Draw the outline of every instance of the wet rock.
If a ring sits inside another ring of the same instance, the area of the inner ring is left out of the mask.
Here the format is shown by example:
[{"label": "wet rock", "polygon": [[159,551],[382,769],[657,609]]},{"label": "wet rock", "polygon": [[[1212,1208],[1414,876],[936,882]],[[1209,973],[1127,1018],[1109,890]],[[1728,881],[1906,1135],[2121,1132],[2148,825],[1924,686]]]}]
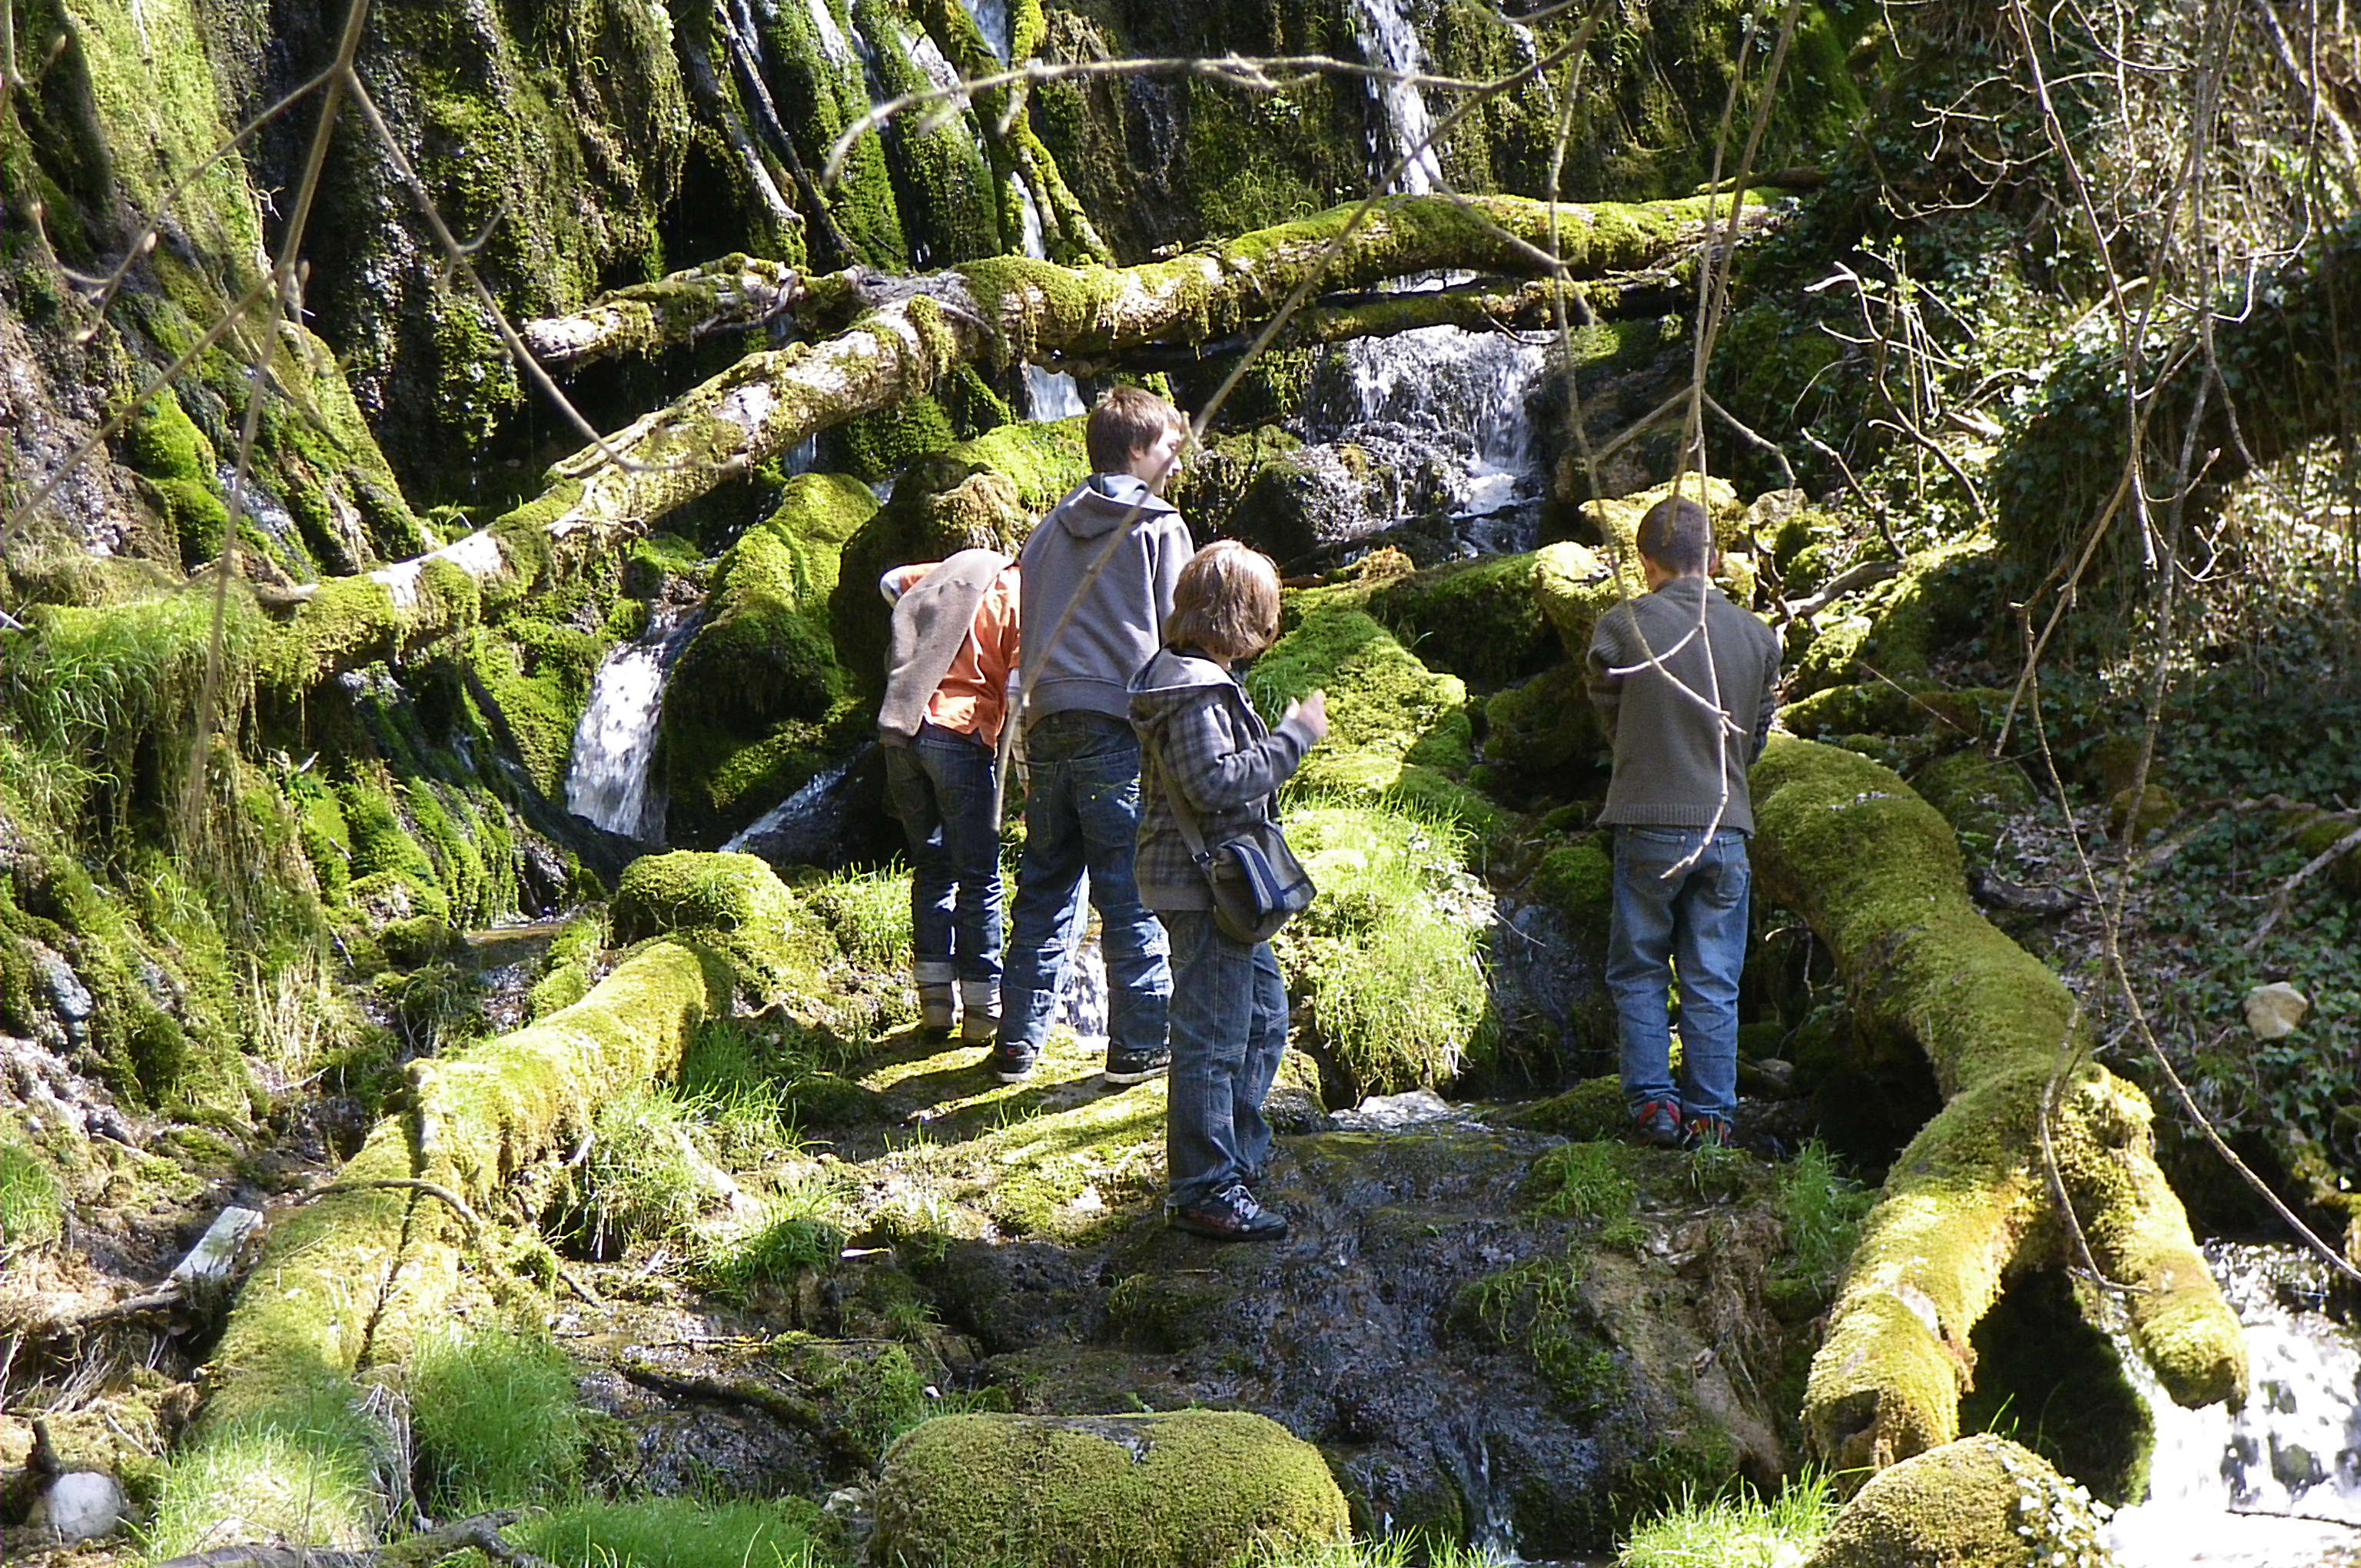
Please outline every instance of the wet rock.
[{"label": "wet rock", "polygon": [[[1686,1236],[1688,1278],[1650,1250],[1608,1252],[1587,1240],[1594,1223],[1534,1214],[1524,1195],[1533,1160],[1559,1139],[1471,1125],[1445,1102],[1406,1094],[1362,1109],[1391,1130],[1346,1130],[1284,1141],[1257,1192],[1290,1219],[1290,1236],[1270,1246],[1220,1247],[1170,1231],[1147,1216],[1109,1242],[1096,1275],[1032,1260],[1047,1288],[1030,1294],[1016,1271],[957,1262],[961,1297],[944,1310],[988,1343],[1027,1342],[990,1356],[980,1373],[1024,1411],[1046,1415],[1208,1405],[1261,1410],[1327,1453],[1365,1519],[1462,1521],[1478,1541],[1538,1556],[1605,1545],[1616,1525],[1615,1491],[1717,1483],[1743,1467],[1768,1475],[1783,1460],[1767,1415],[1739,1392],[1737,1331],[1711,1304],[1747,1299],[1747,1269],[1776,1230],[1725,1208],[1639,1216],[1642,1231]],[[1549,1296],[1537,1320],[1532,1288]]]}]

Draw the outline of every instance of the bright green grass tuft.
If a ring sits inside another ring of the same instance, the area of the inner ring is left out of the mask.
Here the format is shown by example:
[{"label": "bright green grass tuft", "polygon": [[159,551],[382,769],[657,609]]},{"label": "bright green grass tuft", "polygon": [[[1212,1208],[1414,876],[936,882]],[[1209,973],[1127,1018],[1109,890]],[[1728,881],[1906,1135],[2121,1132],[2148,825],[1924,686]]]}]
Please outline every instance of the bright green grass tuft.
[{"label": "bright green grass tuft", "polygon": [[836,1193],[823,1182],[808,1182],[770,1195],[755,1221],[706,1242],[699,1271],[705,1286],[724,1299],[743,1301],[762,1286],[786,1281],[801,1270],[830,1265],[844,1246],[844,1232],[835,1222],[840,1207]]},{"label": "bright green grass tuft", "polygon": [[614,1256],[639,1240],[681,1239],[723,1199],[715,1169],[697,1145],[706,1102],[662,1088],[620,1095],[601,1106],[595,1120],[592,1146],[582,1172],[589,1240],[595,1255]]},{"label": "bright green grass tuft", "polygon": [[1813,1140],[1777,1171],[1777,1204],[1786,1225],[1787,1255],[1783,1271],[1811,1280],[1829,1280],[1849,1259],[1858,1241],[1861,1223],[1874,1201],[1874,1195],[1843,1174],[1827,1147]]},{"label": "bright green grass tuft", "polygon": [[64,1190],[58,1177],[34,1150],[19,1142],[0,1142],[0,1255],[47,1244],[61,1234],[64,1211]]},{"label": "bright green grass tuft", "polygon": [[840,872],[801,892],[806,904],[829,925],[848,959],[861,968],[883,970],[898,970],[909,961],[912,939],[911,884],[908,868],[897,862],[880,871]]},{"label": "bright green grass tuft", "polygon": [[582,1503],[518,1523],[504,1532],[512,1542],[562,1568],[810,1568],[820,1557],[812,1539],[819,1519],[817,1506],[802,1499],[706,1503],[681,1497],[629,1502]]},{"label": "bright green grass tuft", "polygon": [[413,1429],[436,1504],[456,1515],[514,1506],[568,1491],[579,1469],[586,1437],[571,1364],[546,1338],[495,1329],[453,1331],[428,1338],[420,1345],[408,1375]]},{"label": "bright green grass tuft", "polygon": [[1742,1482],[1735,1493],[1700,1501],[1691,1493],[1676,1507],[1636,1528],[1618,1553],[1618,1568],[1786,1568],[1807,1556],[1831,1527],[1839,1508],[1825,1477],[1809,1473],[1767,1501]]},{"label": "bright green grass tuft", "polygon": [[1533,1163],[1527,1188],[1539,1212],[1596,1220],[1601,1223],[1600,1240],[1609,1245],[1636,1245],[1643,1234],[1635,1218],[1639,1186],[1625,1167],[1626,1153],[1620,1146],[1605,1143],[1575,1143],[1546,1152]]}]

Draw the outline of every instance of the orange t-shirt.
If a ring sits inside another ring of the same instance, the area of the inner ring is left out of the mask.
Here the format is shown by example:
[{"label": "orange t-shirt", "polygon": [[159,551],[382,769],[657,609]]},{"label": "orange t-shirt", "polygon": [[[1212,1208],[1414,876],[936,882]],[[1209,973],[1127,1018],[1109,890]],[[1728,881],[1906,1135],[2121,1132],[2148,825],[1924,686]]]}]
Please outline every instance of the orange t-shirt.
[{"label": "orange t-shirt", "polygon": [[[980,602],[967,636],[927,706],[926,719],[944,729],[974,735],[995,749],[1005,715],[1007,682],[1018,658],[1020,626],[1019,574],[1014,562],[998,574]],[[900,592],[916,586],[938,563],[928,563],[900,569]]]}]

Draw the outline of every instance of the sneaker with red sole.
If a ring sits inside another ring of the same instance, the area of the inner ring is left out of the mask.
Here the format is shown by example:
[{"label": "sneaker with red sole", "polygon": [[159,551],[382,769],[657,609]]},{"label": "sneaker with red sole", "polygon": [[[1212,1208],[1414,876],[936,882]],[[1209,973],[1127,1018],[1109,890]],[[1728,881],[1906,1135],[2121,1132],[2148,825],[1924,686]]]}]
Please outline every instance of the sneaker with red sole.
[{"label": "sneaker with red sole", "polygon": [[1684,1126],[1679,1108],[1675,1102],[1664,1100],[1653,1100],[1643,1102],[1632,1112],[1632,1130],[1635,1140],[1652,1146],[1671,1148],[1681,1146],[1684,1139]]},{"label": "sneaker with red sole", "polygon": [[1235,1183],[1199,1203],[1168,1208],[1165,1221],[1170,1227],[1218,1241],[1268,1241],[1285,1237],[1289,1227],[1285,1217],[1261,1205],[1243,1184]]}]

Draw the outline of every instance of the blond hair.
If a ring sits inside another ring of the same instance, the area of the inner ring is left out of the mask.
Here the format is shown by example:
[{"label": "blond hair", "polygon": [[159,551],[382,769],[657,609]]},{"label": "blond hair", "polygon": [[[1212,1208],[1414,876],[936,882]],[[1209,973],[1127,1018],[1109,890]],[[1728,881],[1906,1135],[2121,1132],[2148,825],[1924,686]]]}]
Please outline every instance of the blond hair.
[{"label": "blond hair", "polygon": [[1092,410],[1085,425],[1085,444],[1090,463],[1096,473],[1126,473],[1135,456],[1151,446],[1169,430],[1186,432],[1188,422],[1173,404],[1138,387],[1126,385],[1114,388]]},{"label": "blond hair", "polygon": [[1174,588],[1173,609],[1164,624],[1164,640],[1172,646],[1194,648],[1226,662],[1262,652],[1277,638],[1279,615],[1279,578],[1271,559],[1239,542],[1224,540],[1204,547],[1183,566]]}]

